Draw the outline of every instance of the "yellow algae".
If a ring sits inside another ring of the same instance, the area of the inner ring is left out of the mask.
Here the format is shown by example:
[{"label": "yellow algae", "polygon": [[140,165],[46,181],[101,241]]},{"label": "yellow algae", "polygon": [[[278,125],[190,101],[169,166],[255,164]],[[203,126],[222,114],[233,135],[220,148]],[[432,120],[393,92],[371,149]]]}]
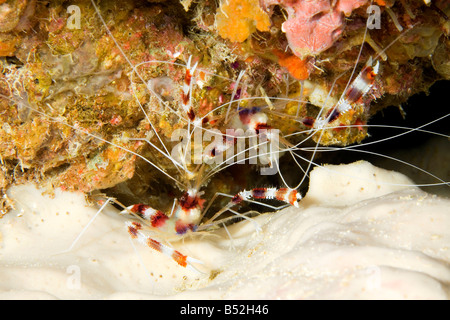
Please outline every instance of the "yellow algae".
[{"label": "yellow algae", "polygon": [[251,34],[257,30],[262,31],[269,31],[270,24],[270,19],[268,15],[259,5],[259,0],[230,0],[228,1],[223,1],[216,15],[216,26],[220,36],[233,41],[242,42],[246,40]]}]

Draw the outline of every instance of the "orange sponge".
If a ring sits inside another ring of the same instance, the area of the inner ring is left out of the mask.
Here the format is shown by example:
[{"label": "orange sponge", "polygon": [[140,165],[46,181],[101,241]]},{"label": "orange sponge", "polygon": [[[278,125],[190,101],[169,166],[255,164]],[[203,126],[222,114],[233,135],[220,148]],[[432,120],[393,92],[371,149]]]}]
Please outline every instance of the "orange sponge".
[{"label": "orange sponge", "polygon": [[215,21],[218,32],[221,37],[234,41],[241,42],[245,41],[256,29],[262,31],[269,31],[270,23],[270,19],[268,15],[259,5],[259,0],[229,0],[227,1],[222,1],[221,5],[216,14],[216,19]]}]

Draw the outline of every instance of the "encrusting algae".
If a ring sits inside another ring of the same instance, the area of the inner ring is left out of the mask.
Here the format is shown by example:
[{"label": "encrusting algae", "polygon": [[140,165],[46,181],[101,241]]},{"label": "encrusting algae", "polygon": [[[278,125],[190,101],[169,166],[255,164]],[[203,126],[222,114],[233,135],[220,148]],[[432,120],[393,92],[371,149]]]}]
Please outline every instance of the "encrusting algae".
[{"label": "encrusting algae", "polygon": [[[160,167],[176,176],[176,171],[161,154],[152,152],[145,140],[156,142],[149,123],[155,123],[157,132],[169,142],[174,129],[180,128],[179,118],[171,110],[162,108],[158,100],[162,99],[173,110],[180,110],[181,92],[189,56],[203,72],[197,80],[201,85],[192,92],[193,112],[201,117],[215,110],[205,126],[219,130],[227,108],[217,108],[233,99],[240,99],[240,107],[266,105],[269,97],[302,98],[306,103],[290,102],[273,102],[268,113],[270,122],[284,134],[309,129],[297,121],[296,117],[315,117],[323,105],[336,103],[345,90],[357,58],[356,75],[372,57],[381,60],[379,75],[359,107],[343,115],[335,129],[318,131],[313,138],[323,145],[346,145],[362,141],[367,135],[367,122],[373,114],[391,104],[399,104],[415,93],[426,90],[435,81],[444,78],[449,79],[449,22],[450,6],[447,1],[434,1],[431,6],[422,1],[333,1],[223,0],[218,4],[212,0],[188,1],[99,1],[100,12],[109,30],[105,29],[90,1],[45,1],[23,0],[0,2],[0,50],[2,74],[0,80],[0,148],[1,166],[0,187],[4,190],[11,184],[32,180],[68,190],[90,191],[112,187],[135,176],[136,165],[142,160],[137,154],[150,159]],[[377,5],[381,14],[378,28],[366,29],[369,5]],[[79,27],[70,26],[73,16],[67,9],[71,5],[77,5],[80,13]],[[151,166],[139,179],[158,179],[159,175]],[[159,97],[149,94],[148,87],[152,87]],[[237,88],[235,79],[244,71]],[[148,120],[141,110],[142,105],[147,110]],[[230,175],[220,177],[224,182]]]},{"label": "encrusting algae", "polygon": [[216,15],[215,20],[217,31],[221,37],[233,41],[242,42],[246,40],[251,34],[257,30],[266,32],[269,31],[270,23],[270,19],[268,15],[259,5],[259,0],[229,0],[225,1],[222,1]]}]

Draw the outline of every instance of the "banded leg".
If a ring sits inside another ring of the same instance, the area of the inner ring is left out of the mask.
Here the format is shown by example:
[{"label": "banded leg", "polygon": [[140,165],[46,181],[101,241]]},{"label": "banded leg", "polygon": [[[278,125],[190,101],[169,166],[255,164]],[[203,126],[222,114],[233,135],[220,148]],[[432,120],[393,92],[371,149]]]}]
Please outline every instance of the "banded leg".
[{"label": "banded leg", "polygon": [[298,208],[298,203],[302,198],[300,193],[296,189],[284,188],[256,188],[249,190],[244,190],[238,193],[231,201],[232,204],[235,205],[240,203],[245,200],[254,199],[265,199],[270,200],[275,199],[289,204],[294,206]]},{"label": "banded leg", "polygon": [[[352,108],[352,104],[360,103],[362,98],[365,96],[372,87],[375,81],[375,77],[378,75],[379,69],[379,64],[378,60],[372,68],[372,62],[370,58],[368,65],[366,65],[348,88],[345,93],[344,97],[340,100],[335,108],[337,113],[341,114],[346,112]],[[331,118],[329,122],[335,119]]]},{"label": "banded leg", "polygon": [[310,118],[308,117],[300,121],[306,126],[317,129],[321,129],[337,119],[343,114],[344,114],[353,108],[355,104],[361,104],[363,98],[369,91],[372,87],[379,72],[379,61],[376,62],[374,66],[371,58],[366,65],[348,87],[343,95],[339,100],[335,106],[328,111],[325,117],[320,117],[317,119]]},{"label": "banded leg", "polygon": [[[293,206],[298,207],[298,203],[302,198],[301,194],[295,189],[285,188],[255,188],[250,190],[244,190],[235,195],[229,203],[225,207],[214,214],[214,216],[209,219],[203,224],[207,225],[211,224],[215,219],[225,212],[229,211],[240,216],[237,212],[230,209],[243,201],[250,201],[253,199],[264,199],[271,200],[273,199],[284,202],[288,204]],[[247,219],[249,217],[244,217]]]},{"label": "banded leg", "polygon": [[119,213],[124,214],[135,215],[148,222],[150,226],[156,228],[160,228],[165,226],[166,222],[169,218],[164,212],[155,209],[147,205],[141,204],[136,204],[127,207]]},{"label": "banded leg", "polygon": [[195,121],[196,117],[195,113],[192,107],[192,103],[191,99],[192,93],[192,88],[195,81],[193,77],[195,70],[197,67],[198,63],[191,67],[191,62],[192,56],[190,56],[187,63],[186,67],[186,71],[182,91],[182,103],[183,109],[187,115],[190,121]]},{"label": "banded leg", "polygon": [[136,204],[128,207],[120,213],[123,214],[130,214],[138,217],[144,220],[148,225],[165,233],[171,235],[183,235],[189,232],[193,232],[197,231],[197,225],[180,219],[173,215],[173,211],[170,216],[161,211],[144,204]]},{"label": "banded leg", "polygon": [[130,234],[131,238],[136,240],[140,243],[146,245],[151,248],[167,256],[172,258],[177,264],[183,267],[192,269],[200,273],[200,271],[193,266],[193,263],[203,264],[203,262],[194,258],[184,255],[178,251],[158,241],[153,239],[147,235],[142,232],[143,226],[141,223],[133,221],[133,222],[127,220],[126,224],[129,235]]}]

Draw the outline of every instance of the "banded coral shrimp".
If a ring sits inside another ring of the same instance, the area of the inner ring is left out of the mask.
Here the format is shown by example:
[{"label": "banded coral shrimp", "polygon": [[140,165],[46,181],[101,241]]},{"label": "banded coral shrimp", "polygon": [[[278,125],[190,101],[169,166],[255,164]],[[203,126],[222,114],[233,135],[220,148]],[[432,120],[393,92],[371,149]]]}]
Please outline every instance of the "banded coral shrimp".
[{"label": "banded coral shrimp", "polygon": [[[164,149],[164,147],[157,147],[155,144],[153,145],[150,144],[150,150],[152,151],[156,151],[158,152],[154,152],[157,156],[158,157],[164,159],[164,161],[160,160],[158,160],[158,164],[162,166],[164,166],[165,169],[170,167],[175,174],[170,174],[169,178],[167,175],[166,177],[173,181],[170,177],[173,177],[177,174],[179,168],[181,171],[182,175],[186,175],[187,171],[186,172],[186,167],[178,161],[173,158],[166,157],[163,152],[160,151]],[[122,143],[124,142],[124,140],[131,145],[135,144],[137,148],[140,144],[140,146],[147,143],[148,144],[147,140],[151,142],[156,140],[151,140],[151,138],[144,135],[138,136],[140,135],[137,135],[132,138],[123,137],[125,138],[120,137],[112,141],[118,141]],[[187,63],[189,55],[183,55],[184,62],[180,63],[179,67],[183,69],[181,73],[182,75],[186,74],[185,69],[184,69],[186,65],[188,65],[192,67],[193,70],[193,62],[192,65]],[[183,125],[191,126],[191,129],[195,128],[194,127],[193,121],[190,119],[186,112],[185,114],[182,114],[185,120],[184,119]],[[122,121],[127,121],[126,117],[120,116],[122,117],[116,116],[110,118],[113,120],[111,124],[116,124],[121,122],[120,118],[122,118]],[[100,157],[95,158],[97,159],[93,159],[93,163],[97,163],[99,168],[100,167],[107,165],[106,164],[99,161]],[[125,154],[129,156],[131,154],[137,158],[139,153],[133,154],[129,152],[130,147],[127,147],[127,150],[122,149],[120,150],[126,151]],[[158,99],[158,97],[164,96],[164,95],[163,89],[162,91],[160,91],[159,95],[154,95],[153,97],[154,99]],[[138,83],[136,81],[136,86],[146,86],[146,81],[142,81],[144,82]],[[94,140],[99,140],[98,137],[97,137],[92,134],[90,135],[91,136],[87,135],[86,136],[91,138]],[[82,131],[74,129],[79,137],[83,135]],[[104,143],[108,145],[109,146],[114,146],[110,143],[111,141],[105,139]],[[241,101],[245,101],[245,99],[237,99],[235,100],[231,99],[233,104],[236,105],[236,100]],[[173,201],[172,203],[170,199],[167,212],[170,212],[171,205],[173,205]],[[148,159],[152,159],[151,155],[145,154],[144,158],[148,160]],[[298,147],[303,145],[302,143],[301,145],[297,145],[296,149],[293,151],[299,151],[302,149]],[[115,73],[114,73],[109,74],[113,77],[119,77],[119,75]],[[174,99],[170,96],[170,95],[165,97],[165,99],[169,100]],[[239,115],[239,110],[234,110],[235,115]],[[284,147],[282,151],[289,151],[289,148]],[[318,147],[314,147],[313,150],[321,151]],[[153,88],[158,87],[157,83],[151,83],[155,87]],[[183,154],[180,159],[187,159]],[[237,89],[236,91],[232,90],[231,95],[234,95],[233,92],[237,93]],[[118,144],[114,148],[118,148],[122,145]],[[176,75],[173,75],[169,78],[176,78]],[[183,100],[181,99],[175,99],[173,100],[177,100],[177,102]],[[164,190],[162,193],[168,194],[168,192]],[[217,108],[221,108],[224,106],[218,105]],[[233,192],[229,192],[228,195],[233,195]],[[200,72],[200,67],[198,67],[197,72]],[[133,67],[132,69],[135,70],[136,63]],[[298,103],[298,101],[294,100],[293,103]],[[156,208],[159,206],[155,205],[151,205]],[[76,144],[74,144],[74,149],[76,149]],[[186,186],[182,186],[185,190],[186,190]],[[307,161],[308,164],[313,161],[309,160],[310,162]],[[136,94],[139,96],[140,91]],[[188,133],[193,131],[189,130],[188,129]],[[189,140],[190,135],[188,135],[188,139],[186,140]],[[247,156],[244,160],[248,160]],[[157,79],[162,81],[162,78]],[[211,171],[215,174],[216,174],[215,171]],[[162,175],[166,175],[162,172],[161,173]],[[173,196],[168,198],[173,199]],[[181,111],[185,113],[186,110]],[[162,267],[158,266],[160,267],[156,267],[157,269]],[[133,203],[139,203],[137,202],[130,202]],[[149,65],[153,63],[151,63],[146,64]],[[170,80],[168,85],[170,86]],[[159,89],[157,90],[161,90],[161,86]],[[189,97],[193,97],[190,94]],[[270,111],[266,113],[270,114]],[[309,151],[307,149],[303,148],[307,151]],[[52,107],[55,108],[54,104]],[[164,89],[164,84],[162,87]],[[145,160],[141,158],[144,162]],[[144,197],[141,197],[141,201],[142,199]],[[184,178],[185,181],[187,179],[185,178]],[[174,54],[172,55],[176,55],[178,54]],[[262,99],[260,98],[260,100],[264,100]],[[255,111],[258,109],[254,109]],[[189,114],[189,110],[187,110],[188,112]],[[170,113],[173,112],[172,110]],[[150,131],[151,133],[151,130],[146,131]],[[204,114],[201,115],[204,116]],[[171,64],[174,65],[176,64]],[[119,79],[121,78],[116,78]],[[230,80],[225,80],[228,81]],[[272,99],[275,100],[277,99]],[[269,108],[264,108],[267,109]],[[55,120],[57,119],[52,119]]]}]

